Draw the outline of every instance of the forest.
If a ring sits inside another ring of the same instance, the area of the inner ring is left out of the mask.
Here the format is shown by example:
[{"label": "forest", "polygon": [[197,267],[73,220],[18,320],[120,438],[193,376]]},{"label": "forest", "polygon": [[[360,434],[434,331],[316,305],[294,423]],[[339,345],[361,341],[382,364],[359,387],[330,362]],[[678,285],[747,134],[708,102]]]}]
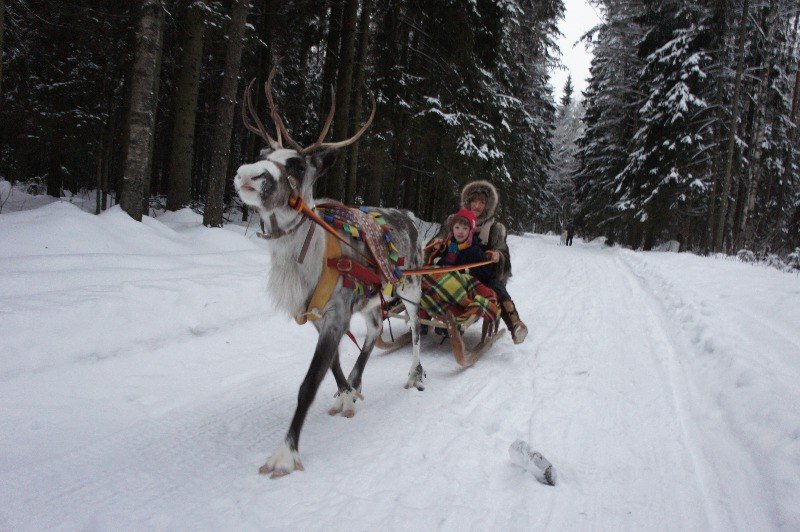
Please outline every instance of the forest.
[{"label": "forest", "polygon": [[798,5],[786,0],[588,0],[603,18],[582,40],[594,55],[586,91],[576,95],[569,80],[564,89],[551,87],[550,73],[559,66],[558,28],[566,10],[562,0],[325,0],[145,0],[131,4],[103,0],[0,0],[0,177],[42,194],[96,192],[96,213],[118,204],[136,220],[154,210],[191,208],[204,215],[204,224],[214,227],[250,216],[233,192],[231,179],[239,165],[256,160],[265,143],[245,127],[240,116],[244,89],[254,79],[253,105],[268,127],[272,126],[263,86],[275,66],[274,95],[289,132],[304,146],[315,141],[334,99],[336,103],[329,141],[353,136],[369,114],[373,98],[378,109],[373,123],[361,140],[339,153],[337,163],[317,186],[316,194],[348,203],[407,208],[426,220],[440,220],[458,204],[460,187],[476,178],[495,183],[502,197],[499,215],[512,231],[558,231],[572,223],[580,235],[645,250],[674,239],[684,251],[789,255],[800,245],[800,182],[798,178]]}]

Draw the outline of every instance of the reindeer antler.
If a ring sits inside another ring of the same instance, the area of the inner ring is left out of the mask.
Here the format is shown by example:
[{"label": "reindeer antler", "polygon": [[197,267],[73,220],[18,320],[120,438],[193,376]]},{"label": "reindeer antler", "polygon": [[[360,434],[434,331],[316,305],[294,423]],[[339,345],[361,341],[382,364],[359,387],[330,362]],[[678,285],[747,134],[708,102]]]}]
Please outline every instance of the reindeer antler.
[{"label": "reindeer antler", "polygon": [[[277,130],[278,140],[273,139],[269,134],[259,118],[252,101],[252,97],[251,90],[256,78],[253,78],[245,90],[242,105],[242,119],[245,126],[248,130],[261,136],[269,145],[272,150],[282,149],[281,134],[280,130]],[[249,112],[257,127],[253,127],[247,118],[246,107]]]},{"label": "reindeer antler", "polygon": [[275,103],[271,85],[278,66],[273,66],[266,82],[264,88],[268,101],[270,109],[270,115],[280,135],[282,132],[287,141],[296,151],[301,152],[303,150],[302,146],[293,139],[286,128],[278,112],[277,106]]},{"label": "reindeer antler", "polygon": [[[325,148],[338,148],[347,146],[357,141],[370,126],[376,114],[376,102],[373,96],[372,99],[372,110],[369,118],[368,119],[357,133],[348,139],[336,142],[322,143],[318,142],[325,136],[321,135],[317,142],[305,149],[306,151],[310,151],[314,149]],[[327,128],[323,133],[327,134]],[[333,113],[333,107],[331,113],[331,118]]]},{"label": "reindeer antler", "polygon": [[335,108],[335,93],[333,87],[331,87],[331,107],[325,121],[321,132],[316,141],[312,144],[304,148],[291,137],[281,118],[274,100],[272,89],[272,81],[276,72],[277,67],[273,67],[267,80],[264,87],[270,108],[270,116],[275,124],[280,139],[281,132],[292,147],[300,153],[309,153],[321,148],[338,148],[347,146],[357,141],[370,126],[376,113],[376,100],[372,97],[372,110],[369,118],[357,133],[348,139],[340,141],[327,143],[323,142],[329,131],[334,116]]}]

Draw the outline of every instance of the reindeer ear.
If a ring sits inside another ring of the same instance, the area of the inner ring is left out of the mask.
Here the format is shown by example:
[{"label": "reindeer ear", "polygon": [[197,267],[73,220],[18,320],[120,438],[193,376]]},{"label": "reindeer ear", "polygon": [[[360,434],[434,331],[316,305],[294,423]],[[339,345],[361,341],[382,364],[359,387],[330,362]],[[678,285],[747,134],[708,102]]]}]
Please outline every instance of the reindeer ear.
[{"label": "reindeer ear", "polygon": [[317,169],[317,178],[324,174],[335,162],[337,153],[335,148],[330,148],[317,151],[311,155],[312,163]]}]

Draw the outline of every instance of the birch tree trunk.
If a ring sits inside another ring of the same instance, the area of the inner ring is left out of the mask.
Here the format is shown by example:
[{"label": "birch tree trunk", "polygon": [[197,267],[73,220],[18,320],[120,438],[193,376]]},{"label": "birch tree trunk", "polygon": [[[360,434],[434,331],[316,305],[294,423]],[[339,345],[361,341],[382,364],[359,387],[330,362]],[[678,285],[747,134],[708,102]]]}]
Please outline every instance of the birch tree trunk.
[{"label": "birch tree trunk", "polygon": [[249,0],[235,0],[232,8],[230,24],[227,33],[228,39],[222,86],[216,114],[217,121],[212,141],[210,167],[203,223],[209,227],[221,227],[223,222],[223,200],[230,154],[230,146],[234,111],[243,43],[244,30],[249,9]]},{"label": "birch tree trunk", "polygon": [[151,169],[157,98],[156,89],[160,68],[160,50],[163,38],[164,10],[160,0],[145,0],[143,5],[136,45],[136,56],[133,68],[128,133],[128,148],[122,177],[123,181],[121,204],[122,209],[137,221],[141,221],[143,213],[143,202],[146,194],[145,183],[149,181],[147,177]]},{"label": "birch tree trunk", "polygon": [[715,241],[715,251],[722,251],[724,243],[724,236],[731,185],[732,171],[736,137],[742,76],[744,64],[744,47],[747,30],[747,19],[749,8],[749,0],[744,0],[740,22],[736,76],[735,77],[733,100],[731,106],[731,116],[730,120],[723,177],[723,185],[720,200]]},{"label": "birch tree trunk", "polygon": [[184,19],[183,50],[179,65],[179,72],[175,90],[175,108],[169,168],[169,185],[167,197],[167,209],[173,211],[178,210],[188,205],[191,199],[191,175],[194,157],[193,153],[195,133],[195,126],[205,25],[205,17],[201,8],[194,4],[187,8]]}]

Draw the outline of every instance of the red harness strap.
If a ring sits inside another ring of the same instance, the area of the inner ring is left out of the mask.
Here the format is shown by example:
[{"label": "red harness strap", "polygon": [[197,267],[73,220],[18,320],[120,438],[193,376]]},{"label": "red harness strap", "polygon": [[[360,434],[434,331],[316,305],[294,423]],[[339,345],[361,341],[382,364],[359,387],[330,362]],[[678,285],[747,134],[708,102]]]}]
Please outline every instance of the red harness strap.
[{"label": "red harness strap", "polygon": [[350,258],[344,257],[332,258],[327,260],[327,266],[336,268],[341,273],[354,277],[366,285],[381,285],[381,278],[376,272],[369,268]]}]

